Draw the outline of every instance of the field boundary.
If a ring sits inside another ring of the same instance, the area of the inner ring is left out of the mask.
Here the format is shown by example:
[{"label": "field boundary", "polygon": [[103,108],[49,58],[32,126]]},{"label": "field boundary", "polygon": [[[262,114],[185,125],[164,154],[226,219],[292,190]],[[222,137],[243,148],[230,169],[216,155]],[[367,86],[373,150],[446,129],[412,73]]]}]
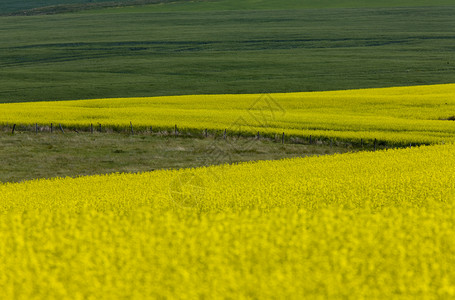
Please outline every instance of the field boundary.
[{"label": "field boundary", "polygon": [[70,132],[90,134],[94,135],[108,133],[132,135],[150,135],[168,137],[198,138],[199,139],[210,138],[214,140],[233,140],[246,139],[254,141],[265,140],[283,144],[296,144],[317,145],[333,147],[341,147],[370,150],[371,151],[420,146],[425,145],[432,145],[429,143],[415,143],[392,142],[375,138],[355,139],[331,138],[315,135],[289,135],[286,131],[273,133],[259,131],[254,134],[248,131],[229,130],[228,128],[223,130],[211,128],[199,129],[201,128],[182,128],[177,125],[164,127],[162,126],[134,126],[131,121],[129,126],[120,126],[104,125],[100,123],[93,123],[88,126],[67,126],[61,123],[39,124],[8,124],[0,126],[0,132],[4,134],[14,135],[26,132],[38,134],[65,134]]}]

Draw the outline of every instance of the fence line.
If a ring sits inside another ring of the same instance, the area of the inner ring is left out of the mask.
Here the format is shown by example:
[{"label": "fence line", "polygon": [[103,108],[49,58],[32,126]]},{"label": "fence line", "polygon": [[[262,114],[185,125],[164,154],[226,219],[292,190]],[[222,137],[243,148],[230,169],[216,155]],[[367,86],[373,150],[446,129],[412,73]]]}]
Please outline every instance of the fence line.
[{"label": "fence line", "polygon": [[[306,140],[309,145],[330,145],[330,147],[344,145],[347,147],[350,145],[355,148],[365,148],[365,146],[371,147],[375,151],[379,149],[389,149],[389,147],[408,147],[412,148],[413,143],[408,144],[404,143],[389,143],[375,139],[371,139],[369,143],[365,139],[361,138],[360,140],[338,139],[327,137],[316,137],[312,135],[307,135]],[[222,133],[223,140],[227,140],[229,136],[234,137],[235,135],[239,139],[242,137],[246,138],[250,137],[259,140],[272,140],[276,142],[280,142],[277,138],[277,133],[262,133],[259,131],[255,134],[248,132],[235,131],[230,134],[226,127]],[[129,132],[132,136],[136,133],[147,132],[148,127],[141,131],[142,126],[135,130],[131,120],[129,126],[121,127],[116,126],[106,127],[105,133],[109,133],[110,129],[114,132],[122,133]],[[282,132],[281,137],[281,144],[283,145],[287,143],[292,144],[305,144],[305,136],[297,135],[293,137]],[[92,122],[89,128],[84,130],[84,126],[64,126],[58,122],[61,133],[65,133],[64,128],[77,133],[87,131],[93,134],[95,129]],[[156,133],[165,134],[171,134],[171,128],[167,127],[160,127],[149,126],[150,134]],[[11,131],[12,134],[19,131],[32,131],[33,125],[21,125],[13,124]],[[213,136],[216,140],[218,130],[205,128],[201,133],[201,137],[208,138],[211,130]],[[174,136],[185,136],[185,131],[180,129],[175,123],[173,130]],[[34,132],[36,133],[45,131],[46,127],[35,123],[34,126]],[[189,128],[186,132],[188,136],[196,136],[195,132],[199,131],[199,129]],[[98,122],[98,132],[103,134],[102,124]],[[50,123],[49,132],[54,133],[54,123]],[[424,143],[414,143],[414,146],[424,145]],[[25,127],[25,130],[20,130],[21,127]]]}]

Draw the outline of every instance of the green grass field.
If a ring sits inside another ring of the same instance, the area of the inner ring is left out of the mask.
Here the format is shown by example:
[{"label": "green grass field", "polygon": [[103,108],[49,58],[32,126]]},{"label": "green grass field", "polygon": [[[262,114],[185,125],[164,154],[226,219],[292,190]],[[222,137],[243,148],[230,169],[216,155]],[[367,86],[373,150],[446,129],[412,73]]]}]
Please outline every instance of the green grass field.
[{"label": "green grass field", "polygon": [[138,6],[143,7],[147,5],[165,4],[179,2],[187,2],[187,0],[124,0],[120,1],[104,0],[53,0],[31,1],[16,1],[4,0],[0,5],[0,16],[21,16],[44,15],[70,13],[92,10],[97,10],[111,8],[134,7]]},{"label": "green grass field", "polygon": [[362,150],[361,148],[346,144],[323,145],[319,144],[297,143],[288,140],[284,146],[278,141],[266,139],[257,140],[252,138],[243,138],[239,139],[230,137],[225,141],[219,134],[216,139],[212,133],[208,138],[190,138],[182,136],[176,137],[171,135],[154,133],[153,135],[144,133],[132,136],[116,133],[83,133],[77,134],[73,132],[64,134],[43,132],[38,134],[24,132],[13,135],[2,132],[0,136],[0,182],[13,182],[41,178],[45,178],[89,175],[121,172],[130,173],[145,172],[160,169],[177,169],[258,160],[274,160],[283,158],[300,157],[315,155],[322,155]]},{"label": "green grass field", "polygon": [[273,0],[200,0],[198,1],[175,1],[160,5],[151,5],[143,7],[136,7],[132,6],[119,9],[112,9],[112,12],[155,12],[159,11],[163,12],[184,11],[212,11],[235,10],[262,10],[317,9],[340,8],[369,8],[402,7],[424,7],[447,6],[451,6],[455,5],[453,1],[447,0],[438,0],[434,1],[422,0],[387,0],[383,1],[373,0],[291,0],[283,0],[281,1]]},{"label": "green grass field", "polygon": [[112,6],[128,5],[132,5],[140,3],[145,3],[149,4],[158,2],[163,3],[169,0],[124,0],[120,1],[104,0],[2,0],[0,4],[0,15],[7,15],[11,14],[16,15],[24,15],[46,13],[53,13],[72,9],[73,10],[78,10],[93,9]]},{"label": "green grass field", "polygon": [[[94,98],[195,94],[285,92],[448,83],[455,82],[455,60],[453,28],[455,28],[455,7],[360,8],[346,9],[342,8],[289,10],[220,11],[206,12],[210,5],[232,4],[231,9],[239,1],[205,3],[192,3],[190,8],[176,8],[176,4],[101,10],[89,13],[26,17],[0,17],[0,102],[81,99]],[[267,8],[271,2],[261,1],[256,5],[250,1],[244,8]],[[297,2],[288,1],[281,7],[293,9]],[[375,1],[368,6],[391,3]],[[317,2],[305,2],[309,8]],[[420,5],[437,3],[420,1]],[[185,11],[163,12],[172,9]]]},{"label": "green grass field", "polygon": [[[385,1],[372,0],[340,0],[336,1],[326,0],[284,0],[280,1],[272,0],[198,0],[194,1],[186,0],[121,0],[117,1],[107,0],[36,0],[32,1],[28,0],[3,0],[0,4],[0,14],[41,13],[56,13],[60,9],[65,8],[69,11],[82,10],[91,10],[99,8],[119,7],[130,6],[134,10],[138,12],[149,11],[190,11],[213,10],[246,10],[269,9],[297,9],[320,8],[348,8],[371,7],[386,7],[449,6],[454,5],[452,0],[438,0],[434,1],[422,0],[403,0],[393,1],[389,0]],[[153,4],[152,6],[143,6],[148,4]],[[154,5],[155,4],[166,4],[164,5]]]},{"label": "green grass field", "polygon": [[108,0],[37,0],[33,1],[19,0],[2,0],[0,4],[0,14],[6,14],[13,13],[25,10],[34,9],[42,7],[59,5],[63,5],[84,4],[91,3],[108,2]]}]

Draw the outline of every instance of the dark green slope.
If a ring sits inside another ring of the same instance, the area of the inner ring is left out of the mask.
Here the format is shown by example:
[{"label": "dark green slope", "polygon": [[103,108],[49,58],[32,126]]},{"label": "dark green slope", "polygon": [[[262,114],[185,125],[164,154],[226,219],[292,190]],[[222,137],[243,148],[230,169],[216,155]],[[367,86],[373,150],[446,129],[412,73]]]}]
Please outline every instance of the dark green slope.
[{"label": "dark green slope", "polygon": [[53,14],[75,12],[89,10],[110,8],[113,7],[136,6],[140,6],[150,4],[158,4],[172,2],[187,1],[185,0],[120,0],[116,1],[110,0],[26,0],[28,1],[20,0],[2,0],[0,3],[0,15],[18,15],[16,16],[30,15]]},{"label": "dark green slope", "polygon": [[430,84],[455,82],[455,7],[358,8],[354,9],[260,10],[249,11],[235,10],[219,11],[151,12],[136,6],[137,13],[124,8],[89,13],[25,17],[0,17],[0,102],[4,102],[191,94],[287,92]]},{"label": "dark green slope", "polygon": [[59,5],[80,4],[92,3],[109,2],[105,0],[26,0],[2,0],[0,3],[0,13],[3,14],[15,13],[20,11],[33,9],[42,7]]},{"label": "dark green slope", "polygon": [[[91,9],[96,9],[114,7],[114,8],[133,6],[133,8],[128,8],[125,10],[142,11],[196,11],[219,10],[246,10],[269,9],[297,9],[320,8],[357,8],[380,7],[392,7],[451,6],[455,5],[453,0],[346,0],[241,0],[116,0],[10,0],[2,0],[0,3],[0,15],[11,14],[23,15],[26,14],[50,14],[62,12],[70,12]],[[145,4],[167,4],[165,5],[155,5],[143,7]]]},{"label": "dark green slope", "polygon": [[452,0],[364,0],[200,0],[198,1],[180,1],[163,5],[159,5],[137,8],[123,8],[124,11],[164,11],[202,11],[237,10],[267,10],[288,9],[341,8],[374,8],[397,7],[425,7],[448,6],[454,6],[455,2]]}]

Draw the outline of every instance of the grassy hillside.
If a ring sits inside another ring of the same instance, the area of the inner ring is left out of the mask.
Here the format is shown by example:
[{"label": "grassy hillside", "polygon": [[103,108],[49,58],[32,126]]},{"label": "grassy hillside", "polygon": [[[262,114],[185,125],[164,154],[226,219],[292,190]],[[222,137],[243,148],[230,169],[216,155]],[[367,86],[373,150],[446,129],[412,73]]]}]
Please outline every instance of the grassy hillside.
[{"label": "grassy hillside", "polygon": [[[273,0],[199,0],[195,1],[185,0],[174,0],[172,1],[160,0],[60,0],[3,0],[0,4],[0,14],[15,14],[20,12],[29,11],[26,13],[50,13],[111,7],[135,6],[126,10],[152,11],[199,10],[216,10],[271,9],[291,9],[314,8],[332,8],[365,7],[398,7],[435,6],[454,5],[453,1],[445,0],[437,0],[433,1],[425,0],[402,0],[394,1],[388,0],[384,1],[372,0],[341,0],[337,1],[327,0],[283,0],[279,1]],[[171,4],[161,5],[155,5],[144,7],[141,5],[152,3],[166,3],[171,1]],[[61,9],[54,9],[57,5]]]},{"label": "grassy hillside", "polygon": [[161,11],[165,12],[174,11],[205,11],[228,10],[268,10],[303,9],[326,8],[362,8],[407,7],[453,6],[455,3],[450,0],[437,0],[433,1],[425,0],[369,0],[285,0],[278,1],[274,0],[203,0],[201,1],[181,1],[173,3],[169,3],[164,5],[155,5],[143,7],[133,7],[123,8],[119,10],[115,9],[111,11],[118,12]]},{"label": "grassy hillside", "polygon": [[111,0],[2,0],[0,3],[0,13],[3,14],[12,13],[25,10],[33,9],[41,7],[60,5],[67,5],[80,4],[95,3],[108,2]]},{"label": "grassy hillside", "polygon": [[322,145],[304,143],[292,144],[290,140],[285,145],[266,139],[257,140],[250,138],[229,138],[226,142],[220,135],[216,139],[212,132],[207,139],[198,138],[176,137],[159,132],[139,134],[129,136],[116,133],[77,133],[67,131],[63,134],[59,132],[52,134],[43,130],[40,134],[28,133],[21,133],[12,135],[0,134],[0,158],[1,164],[0,182],[13,182],[33,179],[101,174],[120,172],[131,173],[150,171],[161,169],[177,169],[258,160],[273,160],[285,158],[332,154],[365,149],[346,144]]},{"label": "grassy hillside", "polygon": [[0,17],[0,102],[191,94],[286,92],[446,83],[455,82],[455,54],[454,49],[455,7],[436,8],[355,9],[259,11],[250,12],[236,11],[225,12],[133,13],[81,15],[75,14],[27,17]]},{"label": "grassy hillside", "polygon": [[6,3],[0,3],[0,15],[7,16],[21,16],[42,15],[68,13],[72,13],[90,10],[103,10],[109,8],[120,8],[124,7],[137,6],[141,7],[152,4],[154,5],[177,2],[187,2],[187,0],[126,0],[122,1],[100,0],[48,0],[50,1],[14,2],[6,1]]}]

